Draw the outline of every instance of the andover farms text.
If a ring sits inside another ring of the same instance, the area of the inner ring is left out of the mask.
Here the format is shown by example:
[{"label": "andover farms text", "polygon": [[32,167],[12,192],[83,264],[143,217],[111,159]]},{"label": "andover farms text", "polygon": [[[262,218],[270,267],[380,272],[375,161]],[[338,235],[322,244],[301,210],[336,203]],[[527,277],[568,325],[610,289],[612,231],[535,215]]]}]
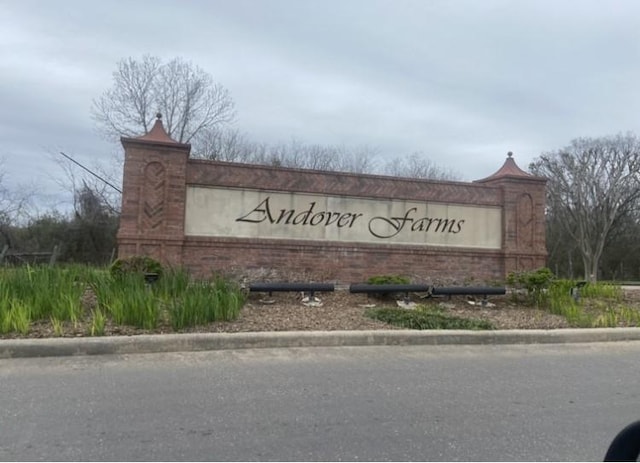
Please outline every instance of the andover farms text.
[{"label": "andover farms text", "polygon": [[[257,223],[265,222],[275,225],[304,226],[322,226],[326,227],[333,226],[340,228],[353,228],[355,224],[366,220],[363,213],[353,212],[325,211],[316,211],[316,201],[310,202],[309,207],[300,211],[295,209],[282,209],[272,208],[269,196],[248,212],[235,220],[238,222]],[[380,216],[373,217],[368,220],[367,227],[372,236],[383,239],[394,237],[404,230],[415,232],[449,233],[454,234],[460,233],[466,220],[435,217],[415,217],[419,211],[415,206],[405,212],[403,216],[384,217]]]}]

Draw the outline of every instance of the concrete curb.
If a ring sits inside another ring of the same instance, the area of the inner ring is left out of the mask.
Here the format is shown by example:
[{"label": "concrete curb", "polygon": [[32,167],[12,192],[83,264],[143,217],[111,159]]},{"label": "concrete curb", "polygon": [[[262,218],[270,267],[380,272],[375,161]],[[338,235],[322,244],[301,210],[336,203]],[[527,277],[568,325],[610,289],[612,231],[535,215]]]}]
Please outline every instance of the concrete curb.
[{"label": "concrete curb", "polygon": [[91,355],[129,354],[265,348],[326,347],[350,346],[405,345],[464,345],[553,344],[627,341],[640,341],[640,328],[603,328],[598,329],[516,330],[488,331],[449,330],[420,331],[408,330],[340,331],[266,332],[242,333],[210,333],[120,336],[97,338],[60,338],[0,340],[0,358],[14,358]]}]

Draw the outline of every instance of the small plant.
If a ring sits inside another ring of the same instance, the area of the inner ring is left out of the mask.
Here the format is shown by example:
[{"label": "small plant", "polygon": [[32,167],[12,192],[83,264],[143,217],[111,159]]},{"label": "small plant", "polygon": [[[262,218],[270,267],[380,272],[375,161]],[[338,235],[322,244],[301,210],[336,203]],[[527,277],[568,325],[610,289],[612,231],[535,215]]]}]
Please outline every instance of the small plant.
[{"label": "small plant", "polygon": [[632,308],[625,305],[620,308],[620,315],[622,319],[627,324],[631,326],[636,326],[640,325],[640,311]]},{"label": "small plant", "polygon": [[[368,278],[367,283],[373,285],[378,285],[382,286],[387,285],[402,285],[410,283],[410,278],[398,275],[380,275]],[[397,294],[394,292],[385,292],[381,293],[373,294],[369,297],[371,297],[382,300],[391,299]]]},{"label": "small plant", "polygon": [[529,301],[533,304],[539,307],[543,305],[547,302],[547,296],[546,291],[555,277],[552,271],[545,267],[534,271],[526,272],[511,272],[507,277],[506,283],[516,289],[516,299],[518,289],[526,289]]},{"label": "small plant", "polygon": [[623,291],[621,286],[608,283],[592,282],[594,283],[587,283],[584,287],[580,289],[580,296],[587,298],[604,298],[619,301],[623,300]]},{"label": "small plant", "polygon": [[92,336],[103,336],[105,332],[105,328],[106,318],[100,309],[96,309],[92,311],[92,318],[89,330],[89,334]]},{"label": "small plant", "polygon": [[29,332],[31,320],[31,315],[28,306],[21,301],[15,299],[11,301],[9,310],[4,312],[4,316],[0,321],[0,332],[4,333],[15,332],[25,335]]},{"label": "small plant", "polygon": [[129,256],[131,257],[119,258],[110,266],[110,274],[115,278],[121,278],[126,275],[131,274],[157,274],[159,277],[163,271],[162,265],[156,260],[148,256]]},{"label": "small plant", "polygon": [[62,321],[52,316],[50,319],[51,324],[53,328],[54,335],[58,337],[59,337],[63,336],[64,330],[64,326]]},{"label": "small plant", "polygon": [[618,326],[620,317],[618,315],[615,311],[611,309],[607,309],[600,315],[595,318],[591,323],[591,327],[614,327]]},{"label": "small plant", "polygon": [[444,314],[440,311],[423,309],[409,311],[404,309],[386,308],[380,309],[371,309],[365,313],[368,317],[408,329],[427,330],[454,329],[479,330],[489,330],[494,329],[490,322],[483,320],[465,319]]},{"label": "small plant", "polygon": [[376,276],[368,277],[367,283],[373,285],[396,284],[409,284],[411,280],[407,277],[398,275],[380,275]]}]

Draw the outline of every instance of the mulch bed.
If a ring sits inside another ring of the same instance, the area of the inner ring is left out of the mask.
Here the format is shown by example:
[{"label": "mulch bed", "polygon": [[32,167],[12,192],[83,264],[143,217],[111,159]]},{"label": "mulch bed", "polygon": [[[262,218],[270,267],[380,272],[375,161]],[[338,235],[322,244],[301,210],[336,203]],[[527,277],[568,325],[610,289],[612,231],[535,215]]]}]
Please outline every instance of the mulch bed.
[{"label": "mulch bed", "polygon": [[[385,300],[362,294],[351,294],[345,290],[331,293],[318,293],[321,304],[314,306],[305,305],[300,293],[274,293],[271,297],[266,294],[251,293],[238,318],[229,322],[218,322],[181,331],[182,333],[227,332],[368,330],[403,329],[366,317],[365,313],[369,308],[398,307],[395,300]],[[457,317],[487,320],[497,329],[556,329],[569,327],[565,318],[542,310],[515,304],[510,296],[490,296],[488,305],[482,305],[481,301],[462,297],[420,299],[419,295],[412,295],[412,300],[420,304],[425,304]],[[104,335],[127,335],[173,333],[172,328],[165,323],[154,330],[144,330],[126,326],[115,326],[107,322]],[[25,336],[14,333],[6,334],[3,338],[42,338],[56,336],[50,322],[39,322],[33,324],[29,333]],[[63,337],[77,337],[88,336],[89,322],[79,322],[74,325],[68,322],[64,324]],[[629,291],[624,295],[627,303],[640,306],[640,291]]]}]

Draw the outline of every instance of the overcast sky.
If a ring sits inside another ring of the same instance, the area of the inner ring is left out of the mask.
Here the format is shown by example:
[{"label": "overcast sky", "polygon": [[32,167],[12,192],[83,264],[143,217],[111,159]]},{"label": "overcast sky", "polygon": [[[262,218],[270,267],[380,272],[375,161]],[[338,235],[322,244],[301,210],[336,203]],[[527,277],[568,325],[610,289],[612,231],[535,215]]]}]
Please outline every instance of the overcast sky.
[{"label": "overcast sky", "polygon": [[293,138],[310,143],[373,147],[389,158],[419,151],[444,169],[456,172],[465,180],[481,179],[498,170],[510,150],[522,169],[543,152],[558,149],[579,136],[600,136],[640,130],[640,2],[635,0],[551,1],[362,0],[74,1],[0,0],[0,149],[7,185],[37,185],[38,193],[61,197],[60,187],[51,178],[63,176],[49,154],[62,150],[90,166],[112,163],[122,146],[107,143],[97,133],[90,115],[91,102],[109,88],[118,60],[150,54],[166,59],[180,56],[198,65],[229,90],[237,106],[237,128],[259,142],[288,142]]}]

